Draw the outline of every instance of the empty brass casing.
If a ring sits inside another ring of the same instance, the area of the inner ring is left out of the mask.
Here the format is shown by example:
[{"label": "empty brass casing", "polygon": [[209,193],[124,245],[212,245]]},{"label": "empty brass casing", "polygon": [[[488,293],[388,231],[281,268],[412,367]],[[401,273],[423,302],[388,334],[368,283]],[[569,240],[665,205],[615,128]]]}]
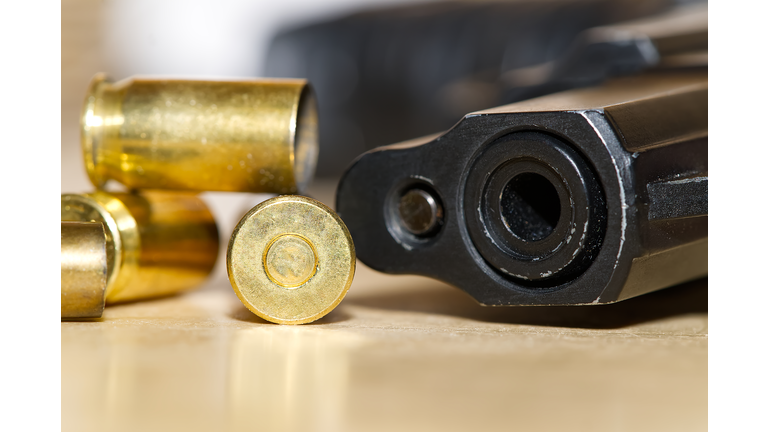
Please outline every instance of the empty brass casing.
[{"label": "empty brass casing", "polygon": [[103,74],[98,74],[91,82],[81,116],[81,138],[86,169],[93,184],[100,189],[110,178],[132,189],[158,189],[200,191],[228,191],[284,193],[299,193],[305,190],[313,176],[318,154],[316,101],[306,80],[200,81],[132,78],[115,83],[108,82]]},{"label": "empty brass casing", "polygon": [[337,306],[345,296],[353,280],[356,262],[354,246],[347,227],[333,211],[318,201],[300,196],[280,196],[263,202],[249,211],[238,224],[230,239],[227,256],[227,268],[230,281],[236,294],[247,308],[265,320],[282,324],[299,324],[311,322],[323,317]]},{"label": "empty brass casing", "polygon": [[109,193],[100,191],[88,194],[63,194],[61,201],[61,219],[66,220],[103,222],[105,227],[107,246],[107,275],[106,304],[165,295],[193,288],[205,280],[215,264],[219,248],[218,232],[214,219],[204,202],[191,193],[144,191],[140,193]]},{"label": "empty brass casing", "polygon": [[103,224],[96,222],[61,222],[61,318],[96,318],[101,317],[105,303],[105,299],[107,267],[106,240]]}]

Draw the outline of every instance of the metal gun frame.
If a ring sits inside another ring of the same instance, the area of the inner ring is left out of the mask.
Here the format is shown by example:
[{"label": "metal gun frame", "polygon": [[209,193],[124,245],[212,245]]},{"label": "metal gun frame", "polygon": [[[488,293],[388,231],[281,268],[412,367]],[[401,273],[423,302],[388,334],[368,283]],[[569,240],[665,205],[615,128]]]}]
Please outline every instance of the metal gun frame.
[{"label": "metal gun frame", "polygon": [[598,87],[569,91],[469,114],[444,134],[375,149],[360,156],[344,175],[338,187],[336,209],[349,228],[360,259],[375,270],[396,274],[417,274],[436,278],[461,288],[483,305],[562,305],[611,303],[707,275],[707,70],[690,70],[618,79]]}]

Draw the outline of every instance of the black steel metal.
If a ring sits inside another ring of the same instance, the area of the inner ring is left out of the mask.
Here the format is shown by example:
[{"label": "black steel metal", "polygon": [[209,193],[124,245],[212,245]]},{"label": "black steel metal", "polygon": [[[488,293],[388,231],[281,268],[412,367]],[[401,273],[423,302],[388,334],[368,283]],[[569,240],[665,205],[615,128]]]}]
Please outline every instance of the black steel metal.
[{"label": "black steel metal", "polygon": [[[610,303],[707,275],[707,79],[705,70],[697,72],[654,74],[611,81],[599,87],[565,92],[524,102],[469,114],[445,134],[376,149],[359,157],[343,176],[338,188],[336,209],[352,233],[358,257],[368,266],[387,273],[410,273],[433,277],[455,285],[485,305],[549,305]],[[415,188],[430,192],[443,210],[440,226],[417,236],[402,219],[399,206],[405,193]]]}]

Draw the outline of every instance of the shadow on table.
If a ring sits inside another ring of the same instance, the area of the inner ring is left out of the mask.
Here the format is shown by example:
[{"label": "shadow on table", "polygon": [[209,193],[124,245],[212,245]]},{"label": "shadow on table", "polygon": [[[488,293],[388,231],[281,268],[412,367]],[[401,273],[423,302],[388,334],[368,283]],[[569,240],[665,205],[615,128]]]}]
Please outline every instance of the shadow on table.
[{"label": "shadow on table", "polygon": [[619,328],[661,319],[690,314],[706,314],[708,310],[708,280],[704,278],[609,305],[581,306],[494,307],[485,307],[478,304],[463,291],[445,286],[433,286],[406,291],[401,290],[387,294],[377,293],[346,300],[345,304],[381,309],[449,315],[480,321],[500,323],[600,329]]}]

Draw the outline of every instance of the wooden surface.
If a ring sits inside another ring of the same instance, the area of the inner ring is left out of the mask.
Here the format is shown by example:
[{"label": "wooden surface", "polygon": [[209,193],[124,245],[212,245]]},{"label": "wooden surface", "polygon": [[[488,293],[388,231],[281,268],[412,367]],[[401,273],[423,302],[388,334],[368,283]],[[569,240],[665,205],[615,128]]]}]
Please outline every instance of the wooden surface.
[{"label": "wooden surface", "polygon": [[[248,311],[236,298],[220,267],[205,288],[175,297],[108,307],[102,319],[88,322],[62,322],[62,427],[63,431],[260,430],[360,431],[487,430],[682,431],[707,429],[707,283],[705,279],[613,305],[585,307],[488,308],[480,306],[460,290],[423,277],[382,275],[358,263],[356,278],[345,300],[329,315],[312,325],[282,326],[265,322]],[[328,203],[332,202],[334,182],[319,182],[311,194]],[[221,236],[228,238],[236,219],[220,220]]]}]

